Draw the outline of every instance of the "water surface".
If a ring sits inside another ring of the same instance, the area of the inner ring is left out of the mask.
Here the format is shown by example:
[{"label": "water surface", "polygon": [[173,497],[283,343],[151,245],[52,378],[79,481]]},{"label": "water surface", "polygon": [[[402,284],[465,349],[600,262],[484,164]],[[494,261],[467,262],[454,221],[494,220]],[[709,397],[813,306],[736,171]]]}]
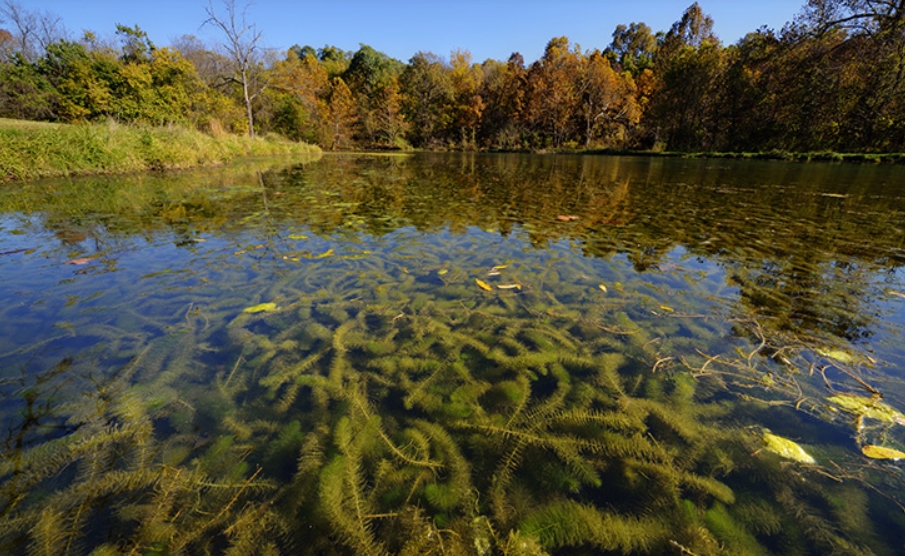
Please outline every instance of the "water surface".
[{"label": "water surface", "polygon": [[298,163],[261,161],[216,170],[5,185],[0,198],[0,552],[78,554],[316,553],[501,554],[585,553],[694,554],[897,554],[905,550],[905,492],[899,452],[905,450],[905,350],[899,334],[905,322],[905,204],[900,167],[636,158],[505,155],[329,155]]}]

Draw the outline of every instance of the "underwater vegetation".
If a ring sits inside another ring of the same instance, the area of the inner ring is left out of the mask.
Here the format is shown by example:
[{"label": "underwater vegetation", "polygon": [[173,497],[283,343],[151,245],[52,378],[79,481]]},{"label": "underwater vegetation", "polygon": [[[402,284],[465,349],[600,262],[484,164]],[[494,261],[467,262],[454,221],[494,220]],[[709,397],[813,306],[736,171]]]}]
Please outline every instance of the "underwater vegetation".
[{"label": "underwater vegetation", "polygon": [[[96,252],[85,253],[88,239],[63,241],[59,252],[39,251],[43,267],[18,253],[0,263],[35,269],[31,288],[50,291],[44,299],[9,272],[0,343],[2,444],[0,451],[0,554],[696,554],[898,554],[905,543],[905,492],[899,455],[905,447],[900,382],[876,353],[848,341],[845,332],[880,330],[878,313],[858,310],[832,270],[808,280],[825,283],[808,318],[794,312],[791,298],[760,305],[730,284],[729,272],[754,276],[756,253],[725,255],[714,265],[669,250],[665,221],[595,233],[584,227],[591,219],[630,222],[641,210],[624,176],[585,173],[585,186],[556,204],[549,198],[514,200],[521,188],[487,189],[511,200],[488,209],[511,214],[506,234],[470,204],[484,173],[504,180],[511,168],[492,156],[486,164],[446,171],[435,163],[387,170],[385,162],[332,162],[256,176],[252,185],[217,187],[220,199],[187,189],[193,210],[173,211],[181,201],[140,203],[139,213],[172,233],[118,236],[83,215],[79,228],[95,235]],[[839,271],[863,277],[864,292],[900,287],[851,267]],[[419,173],[430,174],[442,202],[410,193],[426,184]],[[745,292],[780,291],[760,277]],[[583,212],[577,199],[602,201],[594,213]],[[30,215],[17,229],[40,227]],[[700,256],[713,245],[688,244]],[[567,181],[569,168],[550,182]]]}]

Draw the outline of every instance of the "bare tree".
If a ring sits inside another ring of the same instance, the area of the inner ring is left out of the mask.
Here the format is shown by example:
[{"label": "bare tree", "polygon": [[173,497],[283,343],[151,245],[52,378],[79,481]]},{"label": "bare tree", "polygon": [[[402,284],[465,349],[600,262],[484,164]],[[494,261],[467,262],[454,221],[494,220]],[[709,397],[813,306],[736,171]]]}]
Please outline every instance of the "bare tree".
[{"label": "bare tree", "polygon": [[246,23],[246,13],[250,4],[246,4],[241,13],[237,12],[235,0],[222,0],[223,13],[219,15],[214,7],[213,0],[209,0],[208,6],[204,9],[209,17],[202,26],[210,24],[221,30],[226,37],[225,47],[234,65],[234,74],[230,79],[242,87],[250,136],[255,136],[252,102],[266,88],[266,84],[258,84],[254,70],[259,50],[259,42],[262,36],[262,31],[258,30],[255,25]]},{"label": "bare tree", "polygon": [[29,10],[14,0],[4,0],[0,5],[0,23],[10,23],[14,28],[13,36],[18,50],[26,60],[33,61],[43,53],[50,44],[67,37],[67,32],[60,17],[46,10],[43,14]]}]

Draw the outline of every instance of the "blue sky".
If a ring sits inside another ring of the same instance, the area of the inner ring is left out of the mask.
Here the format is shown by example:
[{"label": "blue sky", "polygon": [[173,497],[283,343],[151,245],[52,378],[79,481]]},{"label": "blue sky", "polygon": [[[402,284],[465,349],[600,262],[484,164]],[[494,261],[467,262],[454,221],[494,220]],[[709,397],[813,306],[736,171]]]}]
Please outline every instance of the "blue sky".
[{"label": "blue sky", "polygon": [[[539,58],[550,38],[564,35],[584,49],[603,48],[611,41],[612,32],[619,23],[646,22],[654,31],[667,29],[694,0],[468,0],[446,1],[418,0],[345,0],[321,1],[255,0],[248,10],[248,21],[256,23],[263,32],[266,46],[284,50],[295,44],[319,47],[329,44],[354,51],[363,43],[405,62],[420,50],[446,56],[455,48],[468,49],[477,63],[488,58],[506,60],[512,52],[520,52],[529,63]],[[206,41],[220,39],[211,27],[198,29],[205,19],[206,0],[18,0],[30,10],[54,12],[60,16],[75,39],[89,29],[102,37],[112,37],[116,24],[138,25],[148,33],[155,44],[162,47],[181,34],[193,34]],[[716,33],[725,44],[734,43],[745,34],[764,25],[778,30],[800,10],[807,0],[699,0],[703,10],[714,18]],[[237,5],[244,7],[246,0],[236,0]]]}]

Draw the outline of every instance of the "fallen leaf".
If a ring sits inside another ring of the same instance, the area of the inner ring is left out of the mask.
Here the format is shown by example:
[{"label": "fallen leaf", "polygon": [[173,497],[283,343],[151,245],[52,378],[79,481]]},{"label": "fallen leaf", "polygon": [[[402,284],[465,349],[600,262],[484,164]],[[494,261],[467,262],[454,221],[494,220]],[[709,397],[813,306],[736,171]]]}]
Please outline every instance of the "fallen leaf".
[{"label": "fallen leaf", "polygon": [[479,279],[475,279],[476,284],[482,289],[486,290],[487,291],[492,291],[492,287],[487,283]]},{"label": "fallen leaf", "polygon": [[308,236],[304,234],[292,234],[288,236],[288,239],[299,240],[303,240],[308,239]]},{"label": "fallen leaf", "polygon": [[849,364],[854,361],[854,357],[849,353],[840,349],[816,349],[818,354],[826,358],[845,364]]},{"label": "fallen leaf", "polygon": [[449,271],[448,269],[444,268],[439,270],[438,270],[437,274],[441,276],[442,276],[448,273]]},{"label": "fallen leaf", "polygon": [[664,311],[668,313],[672,313],[676,311],[670,307],[666,305],[659,305],[659,308]]},{"label": "fallen leaf", "polygon": [[905,415],[877,398],[871,398],[860,396],[853,394],[841,393],[827,398],[828,401],[846,412],[856,416],[863,417],[889,423],[897,423],[901,425],[905,425]]},{"label": "fallen leaf", "polygon": [[243,310],[243,313],[255,313],[275,311],[278,308],[274,302],[267,302],[252,306],[248,307]]},{"label": "fallen leaf", "polygon": [[497,288],[502,289],[516,289],[521,290],[522,286],[523,285],[516,283],[512,283],[514,284],[499,284],[498,283]]},{"label": "fallen leaf", "polygon": [[902,298],[905,298],[905,293],[903,293],[893,290],[887,290],[887,293],[894,296]]},{"label": "fallen leaf", "polygon": [[63,264],[82,265],[89,263],[97,257],[83,257],[81,258],[76,258],[66,262]]},{"label": "fallen leaf", "polygon": [[491,271],[498,271],[504,269],[508,267],[508,265],[498,265],[493,267],[492,267]]},{"label": "fallen leaf", "polygon": [[603,284],[599,284],[599,289],[605,293],[608,293],[608,291],[607,287]]},{"label": "fallen leaf", "polygon": [[572,215],[558,215],[556,218],[557,220],[566,222],[578,220],[579,218],[578,216]]},{"label": "fallen leaf", "polygon": [[764,432],[763,437],[766,450],[787,459],[804,463],[816,463],[816,460],[799,445],[793,441],[768,432]]},{"label": "fallen leaf", "polygon": [[874,445],[864,445],[862,448],[862,453],[869,458],[878,459],[905,459],[905,452],[900,451],[892,448]]}]

